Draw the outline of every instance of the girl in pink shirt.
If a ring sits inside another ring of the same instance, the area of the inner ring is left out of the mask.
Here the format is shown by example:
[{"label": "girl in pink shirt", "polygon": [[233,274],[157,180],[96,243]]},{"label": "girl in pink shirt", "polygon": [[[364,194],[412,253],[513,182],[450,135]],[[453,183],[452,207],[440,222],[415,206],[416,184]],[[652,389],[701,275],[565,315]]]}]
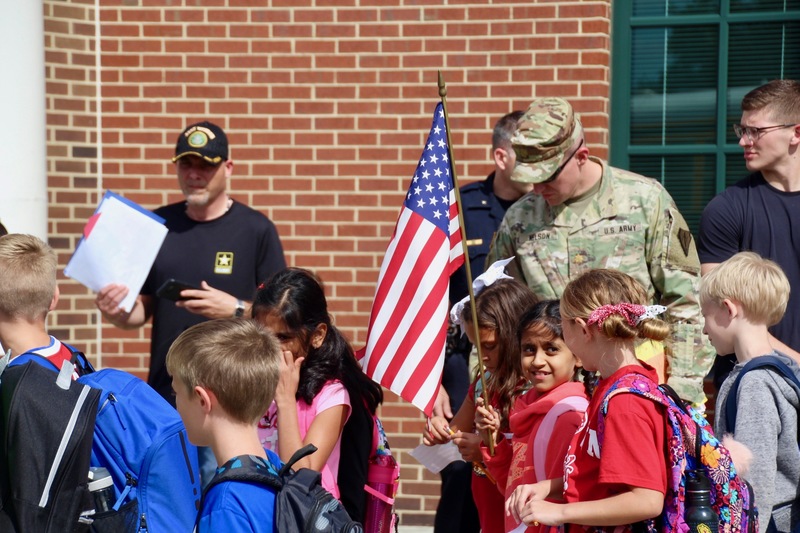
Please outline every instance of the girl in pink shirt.
[{"label": "girl in pink shirt", "polygon": [[[296,468],[309,468],[322,472],[322,487],[344,502],[351,515],[357,515],[363,494],[372,433],[371,427],[358,426],[363,438],[351,439],[360,443],[343,451],[348,455],[348,477],[356,478],[347,494],[341,492],[337,481],[342,453],[342,435],[348,420],[371,418],[382,399],[382,389],[364,374],[355,359],[351,346],[331,321],[323,288],[314,274],[304,269],[288,268],[277,273],[258,289],[252,306],[253,318],[271,330],[281,343],[284,357],[281,376],[273,403],[259,424],[259,433],[263,446],[278,453],[283,461],[287,461],[295,451],[307,444],[314,444],[319,450],[296,463]],[[358,521],[364,516],[352,516]]]}]

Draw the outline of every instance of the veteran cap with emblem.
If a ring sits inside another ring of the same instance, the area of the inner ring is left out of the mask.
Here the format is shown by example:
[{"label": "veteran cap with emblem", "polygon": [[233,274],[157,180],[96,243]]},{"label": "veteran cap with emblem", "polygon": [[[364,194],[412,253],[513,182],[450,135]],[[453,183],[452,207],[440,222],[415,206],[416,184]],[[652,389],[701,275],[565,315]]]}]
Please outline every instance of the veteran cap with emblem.
[{"label": "veteran cap with emblem", "polygon": [[579,143],[583,136],[583,128],[571,105],[564,99],[552,97],[535,99],[517,123],[517,129],[510,140],[516,155],[516,165],[511,177],[512,181],[537,184],[545,181],[553,175],[567,157],[571,156],[571,148]]},{"label": "veteran cap with emblem", "polygon": [[219,126],[207,121],[203,121],[189,126],[180,134],[176,144],[175,155],[172,159],[173,163],[186,155],[195,155],[201,157],[207,161],[215,164],[220,163],[228,159],[228,142],[226,134]]}]

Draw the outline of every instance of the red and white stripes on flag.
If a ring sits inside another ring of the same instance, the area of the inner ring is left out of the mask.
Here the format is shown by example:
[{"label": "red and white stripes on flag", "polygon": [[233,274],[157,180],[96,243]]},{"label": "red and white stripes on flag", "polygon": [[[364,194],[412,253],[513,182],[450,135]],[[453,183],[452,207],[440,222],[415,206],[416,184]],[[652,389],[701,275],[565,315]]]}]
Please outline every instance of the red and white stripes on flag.
[{"label": "red and white stripes on flag", "polygon": [[370,317],[368,335],[362,363],[364,371],[374,380],[416,406],[430,416],[441,380],[447,328],[449,277],[464,261],[451,166],[447,148],[447,136],[443,107],[440,102],[436,107],[432,127],[400,213],[396,227],[382,264]]}]

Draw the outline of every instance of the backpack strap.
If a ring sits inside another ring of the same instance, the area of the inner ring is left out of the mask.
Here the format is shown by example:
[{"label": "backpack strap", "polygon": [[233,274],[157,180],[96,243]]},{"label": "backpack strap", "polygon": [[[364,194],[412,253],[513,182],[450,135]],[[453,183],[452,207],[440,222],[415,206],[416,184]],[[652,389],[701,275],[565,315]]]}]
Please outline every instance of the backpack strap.
[{"label": "backpack strap", "polygon": [[33,362],[58,373],[59,370],[56,366],[50,359],[35,352],[25,352],[11,359],[7,366],[15,366],[22,365],[28,362]]},{"label": "backpack strap", "polygon": [[[673,388],[666,384],[658,385],[648,377],[640,374],[629,374],[624,376],[612,385],[604,398],[599,415],[601,418],[600,423],[604,425],[604,419],[608,409],[608,402],[614,395],[627,392],[636,394],[663,406],[668,410],[673,406],[681,411],[689,417],[695,425],[696,435],[700,436],[701,428],[694,418],[688,407]],[[694,457],[701,457],[701,440],[698,436],[695,440],[695,452]]]},{"label": "backpack strap", "polygon": [[243,482],[259,484],[273,489],[277,492],[282,489],[284,484],[281,477],[269,471],[269,461],[249,455],[240,455],[229,460],[219,469],[217,474],[212,478],[203,490],[196,518],[194,531],[197,533],[206,497],[211,488],[223,482]]},{"label": "backpack strap", "polygon": [[545,465],[547,447],[551,438],[556,421],[561,415],[571,411],[586,411],[589,401],[585,398],[577,396],[567,396],[559,401],[551,407],[540,424],[535,437],[532,452],[533,456],[535,473],[537,480],[545,480],[547,475]]},{"label": "backpack strap", "polygon": [[295,463],[301,459],[316,452],[318,448],[312,444],[308,444],[298,450],[292,455],[287,463],[279,470],[278,474],[281,478],[288,474],[292,472],[292,468]]},{"label": "backpack strap", "polygon": [[795,386],[800,392],[800,380],[794,371],[786,364],[777,357],[770,355],[765,355],[754,358],[747,362],[735,379],[733,384],[730,389],[725,404],[725,414],[726,426],[729,432],[734,433],[738,408],[738,390],[742,379],[745,374],[751,370],[764,367],[769,368],[778,373]]},{"label": "backpack strap", "polygon": [[63,342],[62,343],[72,353],[70,360],[75,367],[76,372],[81,376],[92,373],[96,371],[84,353],[71,345]]}]

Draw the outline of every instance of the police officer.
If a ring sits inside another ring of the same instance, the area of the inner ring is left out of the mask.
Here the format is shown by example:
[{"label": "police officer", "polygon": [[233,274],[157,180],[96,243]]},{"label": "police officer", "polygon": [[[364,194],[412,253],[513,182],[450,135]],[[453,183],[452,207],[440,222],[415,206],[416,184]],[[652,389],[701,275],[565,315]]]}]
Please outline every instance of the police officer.
[{"label": "police officer", "polygon": [[667,319],[673,326],[672,341],[666,351],[666,367],[662,348],[644,344],[636,354],[644,360],[652,355],[652,363],[684,399],[700,405],[704,400],[702,381],[712,362],[714,351],[702,333],[703,324],[697,297],[700,265],[693,237],[669,193],[655,180],[610,166],[604,161],[590,155],[580,120],[566,100],[559,98],[541,98],[533,101],[519,123],[511,141],[518,160],[511,180],[533,184],[533,192],[509,208],[492,244],[487,263],[513,256],[517,258],[507,266],[507,273],[528,284],[540,299],[559,298],[570,280],[593,268],[611,268],[621,270],[638,280],[648,292],[652,302],[667,306]]}]

